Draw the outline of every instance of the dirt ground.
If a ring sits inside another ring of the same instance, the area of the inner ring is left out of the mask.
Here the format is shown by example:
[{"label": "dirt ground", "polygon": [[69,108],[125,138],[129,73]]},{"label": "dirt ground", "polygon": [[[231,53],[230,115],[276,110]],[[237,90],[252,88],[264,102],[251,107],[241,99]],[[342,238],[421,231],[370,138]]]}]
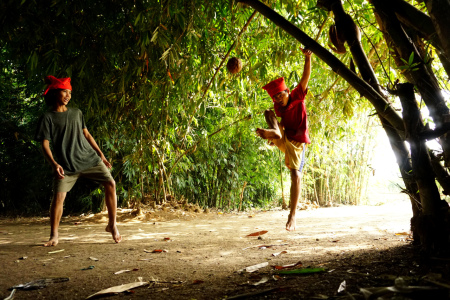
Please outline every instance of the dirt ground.
[{"label": "dirt ground", "polygon": [[[110,234],[104,231],[107,219],[105,214],[63,218],[60,230],[60,244],[50,248],[41,246],[49,236],[49,218],[36,219],[0,220],[0,298],[7,298],[11,293],[10,287],[44,278],[68,278],[68,281],[51,283],[41,289],[29,290],[16,290],[14,299],[84,299],[100,290],[119,285],[142,281],[150,284],[108,297],[114,299],[365,299],[361,288],[394,286],[396,278],[398,287],[402,283],[417,288],[403,288],[403,297],[382,294],[384,290],[377,290],[385,299],[447,299],[450,285],[449,270],[450,260],[440,258],[422,259],[413,250],[409,236],[410,204],[405,200],[379,206],[347,206],[301,210],[297,217],[298,231],[288,233],[284,228],[288,212],[279,209],[246,213],[197,212],[172,209],[135,212],[128,210],[119,210],[119,228],[124,240],[118,244],[113,243]],[[323,268],[324,272],[305,275],[293,275],[279,274],[275,267],[299,263],[295,268]],[[263,262],[269,265],[250,273],[243,269]],[[268,231],[260,236],[246,236],[259,231]],[[155,249],[163,252],[152,253]],[[131,271],[115,274],[123,270]],[[431,287],[428,291],[423,286]]]}]

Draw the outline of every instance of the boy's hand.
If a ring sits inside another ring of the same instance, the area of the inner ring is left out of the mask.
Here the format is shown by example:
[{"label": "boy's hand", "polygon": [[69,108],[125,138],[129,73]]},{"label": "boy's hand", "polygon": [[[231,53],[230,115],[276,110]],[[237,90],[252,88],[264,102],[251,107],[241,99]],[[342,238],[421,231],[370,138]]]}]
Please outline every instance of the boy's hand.
[{"label": "boy's hand", "polygon": [[53,169],[55,176],[59,179],[63,179],[65,177],[64,173],[64,169],[59,164],[55,164],[57,165],[54,165]]},{"label": "boy's hand", "polygon": [[312,54],[311,50],[310,50],[306,48],[300,48],[302,52],[305,56],[306,58],[310,58]]},{"label": "boy's hand", "polygon": [[110,169],[112,168],[112,166],[103,154],[102,156],[101,154],[101,158],[104,164]]}]

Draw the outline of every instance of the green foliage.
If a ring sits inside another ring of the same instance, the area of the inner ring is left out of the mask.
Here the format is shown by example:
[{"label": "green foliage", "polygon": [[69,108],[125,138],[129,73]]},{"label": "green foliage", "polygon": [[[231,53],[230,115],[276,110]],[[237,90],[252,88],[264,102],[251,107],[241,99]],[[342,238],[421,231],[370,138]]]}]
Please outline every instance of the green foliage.
[{"label": "green foliage", "polygon": [[[9,191],[1,204],[9,209],[15,207],[22,198],[30,211],[48,207],[51,179],[33,136],[36,119],[45,110],[43,98],[38,97],[44,88],[43,77],[50,74],[59,77],[71,76],[74,89],[71,104],[80,108],[85,114],[89,130],[113,165],[120,205],[149,200],[163,201],[168,194],[203,205],[229,209],[256,207],[277,201],[280,189],[278,150],[269,147],[254,134],[256,128],[266,126],[261,112],[273,105],[261,87],[267,82],[283,75],[291,88],[300,81],[303,64],[302,46],[271,22],[258,14],[239,38],[239,33],[253,11],[232,1],[177,0],[173,1],[120,1],[8,0],[0,3],[1,99],[2,142],[1,157],[2,189]],[[328,67],[313,56],[313,68],[307,101],[313,144],[307,152],[312,173],[306,173],[305,182],[308,195],[314,195],[315,178],[325,173],[332,178],[351,172],[344,166],[351,160],[364,169],[356,150],[354,139],[366,139],[371,128],[350,130],[359,123],[350,120],[366,112],[367,105],[350,91],[347,84],[338,80]],[[323,23],[329,24],[328,16],[311,1],[268,1],[271,6],[313,38]],[[79,189],[70,194],[82,200],[80,206],[70,209],[95,210],[101,206],[101,195],[94,186],[80,185]],[[220,69],[208,91],[206,88],[228,50],[235,40],[237,45],[230,53],[243,61],[243,70],[235,75],[228,74],[225,68]],[[361,1],[363,9],[354,13],[362,15],[369,23],[373,21]],[[318,42],[327,45],[327,31],[318,36]],[[372,28],[371,37],[376,41],[382,35]],[[26,186],[17,198],[15,193],[21,185]],[[346,185],[342,183],[332,187],[343,190]],[[336,165],[333,169],[325,169],[325,165]],[[248,114],[253,116],[252,120],[244,119]],[[363,45],[370,51],[370,44]],[[283,178],[289,178],[286,170]]]}]

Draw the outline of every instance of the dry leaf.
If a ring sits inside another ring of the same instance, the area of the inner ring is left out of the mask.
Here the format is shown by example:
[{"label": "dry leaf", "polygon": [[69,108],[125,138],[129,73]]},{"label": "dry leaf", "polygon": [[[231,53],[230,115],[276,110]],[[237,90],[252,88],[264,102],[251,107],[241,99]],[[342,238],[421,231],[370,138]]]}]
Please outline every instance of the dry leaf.
[{"label": "dry leaf", "polygon": [[66,250],[64,249],[60,249],[62,250],[59,250],[48,252],[48,254],[52,254],[62,252]]},{"label": "dry leaf", "polygon": [[262,263],[255,265],[247,267],[244,269],[246,272],[251,273],[256,271],[261,268],[268,266],[268,262],[263,262],[265,263]]},{"label": "dry leaf", "polygon": [[280,270],[288,268],[297,267],[301,267],[302,265],[302,264],[299,260],[299,262],[292,264],[281,266],[274,266],[275,269]]},{"label": "dry leaf", "polygon": [[399,233],[395,233],[395,235],[398,235],[396,236],[401,235],[409,235],[409,233],[405,232],[401,232]]},{"label": "dry leaf", "polygon": [[272,256],[278,256],[282,254],[286,254],[288,252],[285,250],[277,253],[273,253]]},{"label": "dry leaf", "polygon": [[97,261],[100,260],[94,257],[90,257],[88,258],[93,261]]},{"label": "dry leaf", "polygon": [[205,282],[202,280],[195,280],[194,279],[193,284],[201,284]]},{"label": "dry leaf", "polygon": [[102,290],[98,292],[87,297],[86,299],[88,299],[101,295],[105,295],[119,293],[127,291],[131,289],[147,285],[150,283],[148,282],[132,282],[134,283],[130,283],[112,287]]},{"label": "dry leaf", "polygon": [[260,281],[257,282],[251,285],[256,286],[257,286],[261,284],[263,284],[269,281],[269,277],[267,276],[263,276]]},{"label": "dry leaf", "polygon": [[264,234],[268,232],[269,231],[264,230],[262,231],[261,231],[249,234],[249,235],[246,236],[248,237],[259,236]]},{"label": "dry leaf", "polygon": [[151,252],[152,253],[157,253],[168,252],[168,250],[162,249],[156,249]]}]

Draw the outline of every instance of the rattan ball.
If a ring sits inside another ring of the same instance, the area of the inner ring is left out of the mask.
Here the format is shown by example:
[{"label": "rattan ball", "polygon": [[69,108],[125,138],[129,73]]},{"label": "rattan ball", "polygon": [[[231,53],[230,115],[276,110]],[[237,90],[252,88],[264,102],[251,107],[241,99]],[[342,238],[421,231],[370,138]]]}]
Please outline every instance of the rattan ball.
[{"label": "rattan ball", "polygon": [[242,62],[239,58],[233,57],[229,59],[227,63],[227,68],[230,73],[235,74],[241,71],[242,67]]}]

